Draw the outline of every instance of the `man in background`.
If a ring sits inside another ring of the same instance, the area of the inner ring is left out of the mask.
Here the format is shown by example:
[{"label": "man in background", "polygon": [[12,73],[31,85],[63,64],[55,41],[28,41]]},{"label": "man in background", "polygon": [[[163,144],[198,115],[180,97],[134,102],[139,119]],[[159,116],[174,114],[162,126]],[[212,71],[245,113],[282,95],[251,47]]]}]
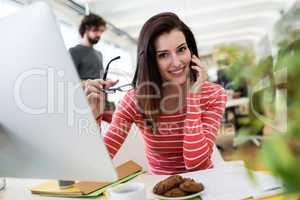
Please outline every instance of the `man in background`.
[{"label": "man in background", "polygon": [[[85,81],[89,79],[102,79],[104,69],[103,68],[103,57],[101,52],[94,49],[94,45],[97,44],[106,29],[106,24],[105,20],[101,17],[95,14],[89,14],[83,18],[79,27],[79,33],[81,37],[81,43],[69,49],[70,53],[82,83],[83,87],[85,87]],[[111,122],[114,107],[110,104],[114,104],[107,101],[105,107],[103,118],[104,121]]]},{"label": "man in background", "polygon": [[103,57],[101,52],[94,49],[94,45],[97,44],[106,29],[106,23],[104,19],[97,15],[93,14],[89,14],[83,18],[79,27],[79,32],[82,39],[81,40],[80,44],[77,45],[69,50],[78,73],[81,80],[93,79],[97,79],[102,78],[103,68]]}]

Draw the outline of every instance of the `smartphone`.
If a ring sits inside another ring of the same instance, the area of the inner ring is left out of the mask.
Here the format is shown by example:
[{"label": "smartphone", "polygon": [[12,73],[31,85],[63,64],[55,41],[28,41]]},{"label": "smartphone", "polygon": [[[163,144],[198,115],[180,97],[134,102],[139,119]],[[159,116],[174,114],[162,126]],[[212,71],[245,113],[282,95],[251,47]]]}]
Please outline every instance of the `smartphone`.
[{"label": "smartphone", "polygon": [[197,80],[197,75],[198,71],[194,70],[196,69],[191,68],[192,65],[197,65],[191,60],[189,67],[190,67],[190,74],[189,72],[190,78],[190,80],[195,81]]}]

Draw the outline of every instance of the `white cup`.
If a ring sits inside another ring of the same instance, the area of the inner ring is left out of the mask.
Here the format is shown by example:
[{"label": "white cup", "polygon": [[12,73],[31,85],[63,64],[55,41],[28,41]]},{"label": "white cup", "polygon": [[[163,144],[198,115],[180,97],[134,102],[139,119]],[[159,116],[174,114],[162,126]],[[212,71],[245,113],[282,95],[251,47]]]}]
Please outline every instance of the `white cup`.
[{"label": "white cup", "polygon": [[140,183],[126,183],[115,187],[108,189],[109,200],[146,200],[146,194],[144,185]]}]

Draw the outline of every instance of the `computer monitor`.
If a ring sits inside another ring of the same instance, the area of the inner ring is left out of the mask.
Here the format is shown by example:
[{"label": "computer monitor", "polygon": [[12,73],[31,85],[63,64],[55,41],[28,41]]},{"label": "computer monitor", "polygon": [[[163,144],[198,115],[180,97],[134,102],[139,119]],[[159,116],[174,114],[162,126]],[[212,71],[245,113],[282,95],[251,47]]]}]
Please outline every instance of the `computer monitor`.
[{"label": "computer monitor", "polygon": [[40,178],[45,179],[76,180],[107,181],[113,181],[117,179],[117,175],[101,136],[99,128],[91,112],[83,90],[80,85],[80,81],[70,56],[65,46],[55,17],[51,9],[46,3],[38,2],[23,9],[17,14],[0,20],[1,33],[0,42],[0,90],[1,94],[0,103],[0,177]]}]

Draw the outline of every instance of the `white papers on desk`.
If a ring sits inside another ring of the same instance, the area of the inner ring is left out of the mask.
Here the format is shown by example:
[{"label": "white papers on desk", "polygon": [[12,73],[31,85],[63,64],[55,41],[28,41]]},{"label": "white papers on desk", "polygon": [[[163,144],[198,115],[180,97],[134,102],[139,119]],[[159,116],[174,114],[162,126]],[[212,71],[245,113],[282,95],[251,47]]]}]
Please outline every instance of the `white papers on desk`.
[{"label": "white papers on desk", "polygon": [[246,167],[234,165],[236,166],[225,166],[212,169],[194,172],[182,174],[185,177],[189,177],[203,183],[205,187],[205,190],[201,196],[203,200],[239,200],[251,197],[258,197],[260,198],[266,195],[273,195],[281,192],[281,185],[279,181],[270,175],[264,174],[260,172],[254,172],[254,176],[256,179],[256,183],[250,180],[250,179],[245,168]]}]

